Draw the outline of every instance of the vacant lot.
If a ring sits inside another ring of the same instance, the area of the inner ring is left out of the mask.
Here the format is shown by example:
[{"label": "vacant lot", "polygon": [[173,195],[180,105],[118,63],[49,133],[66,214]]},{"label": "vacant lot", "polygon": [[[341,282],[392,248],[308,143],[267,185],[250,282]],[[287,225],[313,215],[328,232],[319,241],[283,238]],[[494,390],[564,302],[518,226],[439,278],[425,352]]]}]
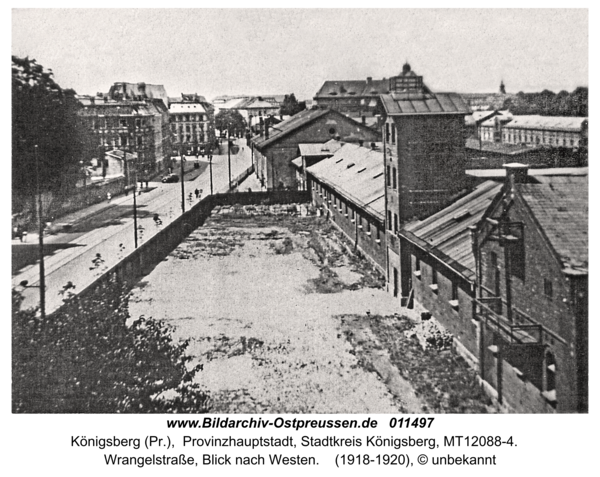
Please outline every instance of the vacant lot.
[{"label": "vacant lot", "polygon": [[[430,357],[402,333],[414,323],[395,314],[398,310],[396,303],[384,289],[382,279],[367,262],[348,253],[338,235],[324,219],[311,216],[302,217],[300,206],[217,208],[205,225],[194,232],[134,290],[130,303],[131,316],[145,315],[164,320],[174,326],[177,337],[191,339],[189,352],[204,368],[198,378],[213,397],[213,412],[250,413],[367,413],[458,411],[486,411],[479,401],[457,397],[452,388],[440,389],[446,381],[457,382],[472,395],[473,376],[451,356],[430,352]],[[442,359],[439,369],[430,365],[419,370],[426,378],[417,377],[409,369],[433,359]],[[438,386],[439,371],[444,371]]]}]

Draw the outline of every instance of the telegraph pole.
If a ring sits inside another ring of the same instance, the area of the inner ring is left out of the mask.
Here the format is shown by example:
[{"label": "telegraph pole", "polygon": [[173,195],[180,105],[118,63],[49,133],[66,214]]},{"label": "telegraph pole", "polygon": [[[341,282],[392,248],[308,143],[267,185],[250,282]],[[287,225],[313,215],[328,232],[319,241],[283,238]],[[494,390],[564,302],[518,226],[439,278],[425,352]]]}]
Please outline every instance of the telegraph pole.
[{"label": "telegraph pole", "polygon": [[213,157],[212,150],[210,151],[209,160],[210,179],[211,196],[212,194],[213,196],[213,182],[212,165]]},{"label": "telegraph pole", "polygon": [[38,145],[34,145],[34,150],[36,174],[36,190],[38,206],[38,222],[39,244],[39,274],[40,304],[40,311],[42,320],[45,319],[46,314],[45,297],[45,277],[44,254],[44,247],[43,238],[44,228],[42,212],[42,199],[40,185],[40,177],[38,151]]}]

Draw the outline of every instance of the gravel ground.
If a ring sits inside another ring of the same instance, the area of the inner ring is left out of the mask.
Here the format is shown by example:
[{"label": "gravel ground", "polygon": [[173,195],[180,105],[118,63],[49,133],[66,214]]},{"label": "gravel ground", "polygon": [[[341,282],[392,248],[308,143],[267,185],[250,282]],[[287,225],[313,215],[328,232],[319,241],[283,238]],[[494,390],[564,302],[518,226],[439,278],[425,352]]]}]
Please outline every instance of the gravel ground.
[{"label": "gravel ground", "polygon": [[[396,310],[394,300],[383,289],[375,287],[382,283],[371,268],[344,253],[342,246],[323,220],[315,217],[288,216],[289,208],[249,207],[255,217],[239,216],[248,209],[225,208],[216,210],[206,224],[193,233],[134,290],[129,305],[132,316],[145,315],[164,320],[175,327],[175,337],[192,338],[188,352],[205,367],[199,375],[199,381],[212,395],[214,412],[243,413],[388,413],[403,411],[417,412],[423,407],[408,382],[390,367],[388,355],[376,344],[377,338],[364,330],[365,340],[370,340],[370,354],[357,356],[356,344],[346,338],[346,325],[341,315],[356,314],[393,315]],[[365,355],[376,364],[365,363]]]}]

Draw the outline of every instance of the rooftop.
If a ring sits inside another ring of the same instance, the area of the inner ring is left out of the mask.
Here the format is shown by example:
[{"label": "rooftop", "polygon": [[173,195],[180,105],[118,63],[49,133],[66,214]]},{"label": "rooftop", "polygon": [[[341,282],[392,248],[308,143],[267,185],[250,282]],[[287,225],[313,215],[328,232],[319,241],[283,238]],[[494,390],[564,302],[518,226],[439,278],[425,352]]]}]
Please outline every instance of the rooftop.
[{"label": "rooftop", "polygon": [[572,175],[570,176],[545,176],[537,177],[538,183],[531,183],[517,184],[519,192],[534,216],[542,231],[561,260],[564,268],[573,270],[588,271],[588,218],[589,214],[588,199],[588,175]]},{"label": "rooftop", "polygon": [[530,146],[518,144],[502,143],[498,143],[486,141],[481,141],[475,138],[467,138],[465,147],[469,149],[492,153],[508,155],[519,155],[543,149],[545,148],[541,146]]},{"label": "rooftop", "polygon": [[383,222],[385,217],[384,176],[384,167],[383,152],[379,149],[372,149],[368,146],[361,146],[351,143],[340,143],[340,147],[331,157],[324,159],[316,164],[307,168],[307,172],[322,182],[328,185],[379,220]]},{"label": "rooftop", "polygon": [[428,250],[435,256],[471,280],[475,280],[475,258],[472,251],[471,233],[469,227],[478,223],[493,199],[501,190],[503,182],[488,180],[476,187],[473,192],[463,197],[444,209],[423,220],[409,223],[399,233],[412,241],[417,241],[418,245]]},{"label": "rooftop", "polygon": [[509,128],[532,129],[554,130],[567,131],[579,131],[587,125],[588,117],[568,117],[552,116],[530,115],[525,115],[523,116],[514,116],[512,120],[503,127]]},{"label": "rooftop", "polygon": [[380,96],[384,107],[387,114],[391,116],[412,115],[445,114],[460,114],[467,115],[471,114],[471,110],[460,95],[456,93],[398,93],[384,94]]}]

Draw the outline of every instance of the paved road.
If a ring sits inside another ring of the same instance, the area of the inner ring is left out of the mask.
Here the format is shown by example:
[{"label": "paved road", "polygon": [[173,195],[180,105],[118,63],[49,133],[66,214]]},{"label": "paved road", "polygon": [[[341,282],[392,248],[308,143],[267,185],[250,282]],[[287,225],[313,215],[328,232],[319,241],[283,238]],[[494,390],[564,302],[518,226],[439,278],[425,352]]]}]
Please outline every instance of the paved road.
[{"label": "paved road", "polygon": [[[114,198],[111,203],[92,207],[78,212],[76,220],[70,233],[62,233],[49,239],[54,249],[52,255],[45,258],[46,280],[46,307],[48,314],[62,304],[62,297],[59,293],[67,282],[71,281],[76,287],[75,292],[85,287],[104,271],[111,267],[134,250],[133,203],[133,196]],[[181,215],[181,183],[164,184],[150,182],[148,191],[137,196],[138,224],[138,244],[143,243],[165,226]],[[23,304],[25,308],[39,305],[39,288],[34,288],[39,283],[39,265],[33,264],[20,269],[12,279],[12,286],[21,290],[25,298]],[[228,188],[228,160],[225,147],[221,149],[225,154],[213,156],[213,188],[215,193],[226,192]],[[210,194],[210,171],[208,167],[193,181],[185,181],[185,207],[186,211],[196,201],[193,191],[197,188],[203,190],[202,197]],[[232,179],[252,164],[248,157],[240,154],[231,156]],[[38,235],[30,234],[28,238],[29,247],[37,247]],[[163,224],[158,226],[152,218],[158,212]],[[24,280],[28,280],[28,288],[21,288],[20,283]],[[99,253],[101,261],[93,262]],[[192,203],[187,199],[191,191]],[[207,159],[200,158],[201,162],[207,163]],[[15,242],[14,247],[23,247]]]}]

